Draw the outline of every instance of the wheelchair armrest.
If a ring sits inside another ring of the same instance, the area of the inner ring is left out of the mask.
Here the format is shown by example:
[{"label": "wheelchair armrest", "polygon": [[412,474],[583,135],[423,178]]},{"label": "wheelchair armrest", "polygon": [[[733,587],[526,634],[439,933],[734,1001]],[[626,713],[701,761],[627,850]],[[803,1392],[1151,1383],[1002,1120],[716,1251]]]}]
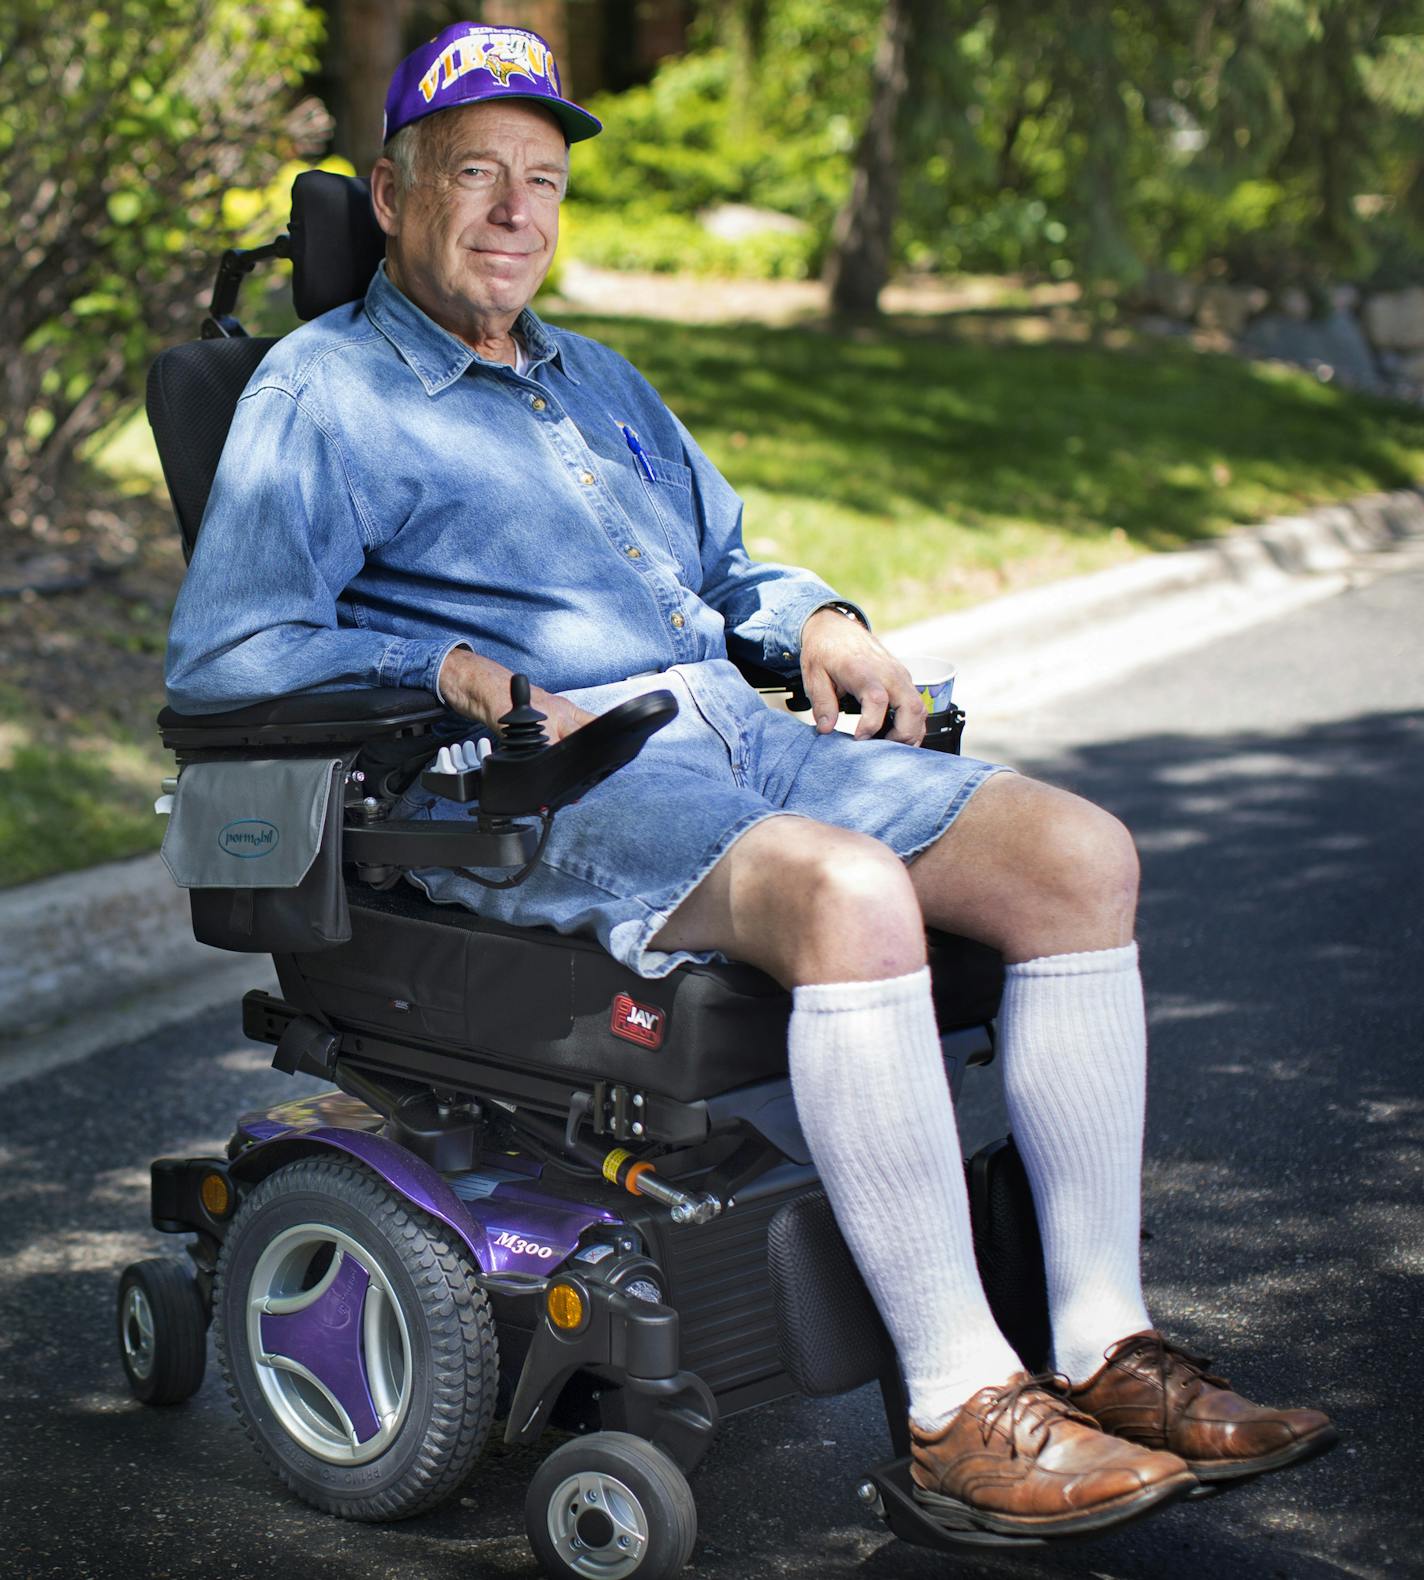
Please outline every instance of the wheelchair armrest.
[{"label": "wheelchair armrest", "polygon": [[545,749],[526,755],[499,749],[485,760],[478,791],[481,813],[497,816],[523,815],[542,809],[552,812],[573,801],[634,759],[648,739],[677,715],[678,704],[672,693],[661,690],[631,698]]},{"label": "wheelchair armrest", "polygon": [[761,693],[788,693],[788,707],[793,711],[805,711],[810,705],[803,690],[799,666],[793,675],[787,675],[751,661],[735,657],[731,660],[750,686]]},{"label": "wheelchair armrest", "polygon": [[236,710],[204,715],[184,715],[166,706],[157,717],[164,746],[173,749],[219,749],[237,747],[339,743],[354,744],[425,732],[448,711],[427,690],[387,687],[289,695]]},{"label": "wheelchair armrest", "polygon": [[[785,695],[787,709],[795,714],[810,711],[811,704],[802,686],[799,670],[794,676],[785,676],[769,668],[741,659],[734,659],[737,668],[752,687],[762,694],[777,693]],[[959,754],[966,715],[957,707],[952,705],[944,711],[930,717],[922,745],[928,749],[955,754]],[[850,715],[860,714],[860,703],[854,696],[842,696],[839,700],[841,712]],[[888,719],[880,734],[888,733],[891,724]]]},{"label": "wheelchair armrest", "polygon": [[[749,685],[763,695],[778,693],[785,694],[787,711],[802,713],[810,711],[812,704],[804,689],[799,667],[793,675],[787,675],[748,660],[733,658],[733,662]],[[839,697],[840,712],[853,715],[860,712],[859,700],[850,694]]]}]

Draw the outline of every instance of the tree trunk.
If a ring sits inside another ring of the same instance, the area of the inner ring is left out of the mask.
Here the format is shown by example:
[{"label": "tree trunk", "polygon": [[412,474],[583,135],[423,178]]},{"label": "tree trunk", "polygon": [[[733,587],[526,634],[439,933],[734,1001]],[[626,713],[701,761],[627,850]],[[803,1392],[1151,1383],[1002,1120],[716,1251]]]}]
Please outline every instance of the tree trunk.
[{"label": "tree trunk", "polygon": [[873,72],[872,100],[867,120],[857,147],[850,196],[836,220],[823,277],[829,288],[831,311],[837,316],[869,316],[878,310],[878,295],[888,276],[893,228],[898,206],[900,173],[897,146],[897,127],[908,83],[907,61],[912,25],[913,0],[888,0]]},{"label": "tree trunk", "polygon": [[768,0],[719,0],[716,8],[717,36],[732,57],[731,112],[733,134],[739,136],[751,135],[755,131],[756,103],[762,76],[762,60],[768,17]]},{"label": "tree trunk", "polygon": [[340,0],[335,15],[338,30],[336,71],[340,98],[337,123],[337,140],[340,150],[351,160],[359,175],[366,175],[381,152],[385,98],[393,72],[405,54],[403,30],[408,0]]}]

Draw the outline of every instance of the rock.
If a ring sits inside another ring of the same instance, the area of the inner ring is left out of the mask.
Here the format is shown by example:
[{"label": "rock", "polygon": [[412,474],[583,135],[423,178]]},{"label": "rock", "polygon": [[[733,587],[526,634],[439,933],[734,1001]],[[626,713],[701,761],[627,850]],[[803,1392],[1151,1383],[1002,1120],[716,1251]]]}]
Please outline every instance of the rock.
[{"label": "rock", "polygon": [[1312,314],[1312,304],[1309,294],[1303,289],[1297,286],[1287,286],[1276,293],[1274,304],[1278,312],[1290,319],[1300,322],[1308,321]]},{"label": "rock", "polygon": [[1135,327],[1139,332],[1164,338],[1185,336],[1192,332],[1192,323],[1157,313],[1149,313],[1135,320]]},{"label": "rock", "polygon": [[1400,358],[1398,369],[1399,376],[1413,383],[1424,384],[1424,353],[1418,352]]},{"label": "rock", "polygon": [[699,222],[705,230],[718,238],[733,242],[744,240],[749,236],[769,232],[778,232],[788,234],[804,234],[812,228],[804,221],[777,211],[742,204],[728,203],[718,205],[701,211],[698,216]]},{"label": "rock", "polygon": [[1198,323],[1205,328],[1217,329],[1234,338],[1239,337],[1252,317],[1263,310],[1269,300],[1269,293],[1260,287],[1217,282],[1206,285],[1201,292],[1196,318]]},{"label": "rock", "polygon": [[1424,348],[1424,287],[1414,287],[1399,291],[1378,293],[1365,300],[1363,314],[1366,331],[1375,345],[1383,349],[1412,351]]},{"label": "rock", "polygon": [[1377,381],[1378,371],[1372,350],[1353,315],[1336,310],[1328,319],[1303,322],[1283,314],[1265,314],[1253,321],[1241,339],[1242,347],[1256,357],[1277,359],[1312,367],[1329,366],[1333,375],[1357,383],[1369,384]]},{"label": "rock", "polygon": [[1150,303],[1169,318],[1190,321],[1196,312],[1198,296],[1198,287],[1195,282],[1166,270],[1151,270],[1144,281],[1144,293]]},{"label": "rock", "polygon": [[34,556],[9,567],[0,567],[0,598],[22,596],[27,593],[45,595],[81,590],[89,585],[92,577],[89,567],[73,557],[55,551]]}]

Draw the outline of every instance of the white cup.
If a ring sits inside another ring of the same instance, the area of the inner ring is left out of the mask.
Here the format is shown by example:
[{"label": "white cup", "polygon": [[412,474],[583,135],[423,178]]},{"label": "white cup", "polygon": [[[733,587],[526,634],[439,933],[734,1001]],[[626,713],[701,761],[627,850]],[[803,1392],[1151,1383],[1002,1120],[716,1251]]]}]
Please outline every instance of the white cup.
[{"label": "white cup", "polygon": [[951,706],[956,670],[955,664],[947,659],[936,655],[916,653],[901,656],[926,707],[927,713],[933,715],[947,710]]}]

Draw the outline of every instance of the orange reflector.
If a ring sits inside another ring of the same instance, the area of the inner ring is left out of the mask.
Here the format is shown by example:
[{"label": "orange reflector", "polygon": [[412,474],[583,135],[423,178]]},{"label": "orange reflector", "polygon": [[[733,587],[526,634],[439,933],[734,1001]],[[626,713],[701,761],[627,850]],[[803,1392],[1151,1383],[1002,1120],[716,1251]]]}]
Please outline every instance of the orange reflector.
[{"label": "orange reflector", "polygon": [[572,1284],[560,1283],[552,1286],[547,1292],[546,1307],[549,1318],[555,1327],[565,1330],[572,1330],[581,1326],[585,1317],[585,1303],[580,1291]]},{"label": "orange reflector", "polygon": [[212,1217],[219,1218],[224,1217],[231,1207],[232,1199],[230,1188],[226,1180],[221,1174],[215,1172],[204,1175],[200,1185],[200,1197],[203,1207]]}]

